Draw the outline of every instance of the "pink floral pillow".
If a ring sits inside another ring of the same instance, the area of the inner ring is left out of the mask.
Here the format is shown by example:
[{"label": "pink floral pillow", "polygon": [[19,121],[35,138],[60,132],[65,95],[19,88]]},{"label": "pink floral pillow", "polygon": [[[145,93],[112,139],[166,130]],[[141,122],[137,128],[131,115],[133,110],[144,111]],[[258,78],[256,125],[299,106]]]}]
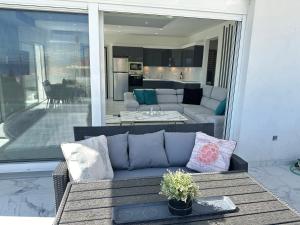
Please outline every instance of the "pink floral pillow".
[{"label": "pink floral pillow", "polygon": [[226,140],[218,139],[214,137],[205,134],[201,132],[197,132],[196,135],[195,144],[189,161],[186,166],[188,168],[200,172],[217,172],[228,171],[230,163],[230,160],[236,145],[235,141]]}]

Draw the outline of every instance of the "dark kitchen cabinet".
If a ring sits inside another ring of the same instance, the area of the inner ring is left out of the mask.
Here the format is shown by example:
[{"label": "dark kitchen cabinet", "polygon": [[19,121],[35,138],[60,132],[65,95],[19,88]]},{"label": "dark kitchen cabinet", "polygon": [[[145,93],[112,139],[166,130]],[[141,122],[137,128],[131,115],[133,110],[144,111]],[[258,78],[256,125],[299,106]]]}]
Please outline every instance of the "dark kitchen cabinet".
[{"label": "dark kitchen cabinet", "polygon": [[200,67],[202,66],[203,54],[203,46],[197,45],[198,46],[187,47],[189,48],[182,49],[182,66],[185,67]]},{"label": "dark kitchen cabinet", "polygon": [[162,66],[162,61],[163,53],[162,49],[156,49],[148,48],[144,48],[143,51],[143,62],[144,66]]},{"label": "dark kitchen cabinet", "polygon": [[172,66],[177,67],[201,67],[202,65],[203,53],[203,46],[197,45],[198,46],[193,46],[183,49],[154,49],[144,48],[144,55],[143,53],[144,61],[144,65],[147,66],[159,66],[168,67]]},{"label": "dark kitchen cabinet", "polygon": [[177,67],[181,67],[182,65],[182,49],[172,49],[171,51],[170,49],[171,59],[171,66]]},{"label": "dark kitchen cabinet", "polygon": [[128,57],[129,61],[134,62],[134,61],[141,62],[143,61],[143,48],[139,47],[129,47],[117,46],[113,46],[113,57],[115,58],[122,57],[120,58],[127,57]]}]

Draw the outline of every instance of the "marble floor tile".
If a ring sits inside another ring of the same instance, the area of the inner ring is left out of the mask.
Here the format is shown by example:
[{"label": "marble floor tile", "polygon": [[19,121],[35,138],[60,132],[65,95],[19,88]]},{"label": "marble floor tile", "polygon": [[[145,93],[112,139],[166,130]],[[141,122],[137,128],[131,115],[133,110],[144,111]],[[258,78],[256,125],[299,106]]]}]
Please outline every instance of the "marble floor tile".
[{"label": "marble floor tile", "polygon": [[286,203],[292,208],[300,213],[300,177],[290,172],[288,165],[277,165],[279,166],[257,167],[250,166],[249,170],[249,174],[280,199]]},{"label": "marble floor tile", "polygon": [[12,174],[0,174],[0,216],[19,216],[42,217],[54,217],[55,215],[54,191],[52,179],[51,172],[34,172],[26,174],[26,178],[22,178],[22,173]]}]

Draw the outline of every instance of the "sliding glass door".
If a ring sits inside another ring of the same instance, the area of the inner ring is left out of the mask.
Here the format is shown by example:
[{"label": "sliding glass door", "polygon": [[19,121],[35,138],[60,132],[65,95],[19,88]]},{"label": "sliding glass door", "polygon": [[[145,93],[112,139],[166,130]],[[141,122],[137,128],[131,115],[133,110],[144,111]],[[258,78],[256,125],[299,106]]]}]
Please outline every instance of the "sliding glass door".
[{"label": "sliding glass door", "polygon": [[0,99],[1,109],[0,126],[3,142],[0,146],[0,161],[18,161],[39,160],[60,159],[62,156],[60,148],[60,143],[73,140],[73,126],[85,126],[90,124],[91,116],[90,106],[91,102],[90,74],[89,65],[89,37],[88,14],[50,12],[0,9]]}]

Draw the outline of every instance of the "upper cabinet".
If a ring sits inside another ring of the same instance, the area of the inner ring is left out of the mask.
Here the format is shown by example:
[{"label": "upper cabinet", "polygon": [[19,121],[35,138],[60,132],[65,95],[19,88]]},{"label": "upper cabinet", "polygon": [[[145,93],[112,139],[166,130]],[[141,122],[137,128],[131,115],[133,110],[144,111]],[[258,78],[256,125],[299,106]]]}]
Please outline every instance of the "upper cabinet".
[{"label": "upper cabinet", "polygon": [[188,48],[182,49],[162,49],[144,48],[144,66],[151,66],[176,67],[201,67],[202,65],[203,53],[203,46],[200,46],[196,45],[198,46],[193,46]]},{"label": "upper cabinet", "polygon": [[113,57],[128,57],[129,61],[134,61],[143,62],[144,66],[151,66],[174,67],[202,67],[203,51],[203,46],[197,45],[193,46],[183,49],[167,49],[147,48],[131,47],[113,46]]},{"label": "upper cabinet", "polygon": [[162,51],[163,53],[162,49],[156,49],[148,48],[144,48],[143,51],[143,62],[144,66],[162,66],[162,58],[163,56]]},{"label": "upper cabinet", "polygon": [[203,54],[203,46],[197,45],[198,46],[187,47],[189,48],[182,49],[182,66],[185,67],[200,67],[202,66]]},{"label": "upper cabinet", "polygon": [[120,58],[127,57],[128,57],[129,61],[133,61],[142,62],[143,60],[143,48],[141,47],[129,47],[117,46],[113,46],[113,57],[115,58],[122,57]]}]

